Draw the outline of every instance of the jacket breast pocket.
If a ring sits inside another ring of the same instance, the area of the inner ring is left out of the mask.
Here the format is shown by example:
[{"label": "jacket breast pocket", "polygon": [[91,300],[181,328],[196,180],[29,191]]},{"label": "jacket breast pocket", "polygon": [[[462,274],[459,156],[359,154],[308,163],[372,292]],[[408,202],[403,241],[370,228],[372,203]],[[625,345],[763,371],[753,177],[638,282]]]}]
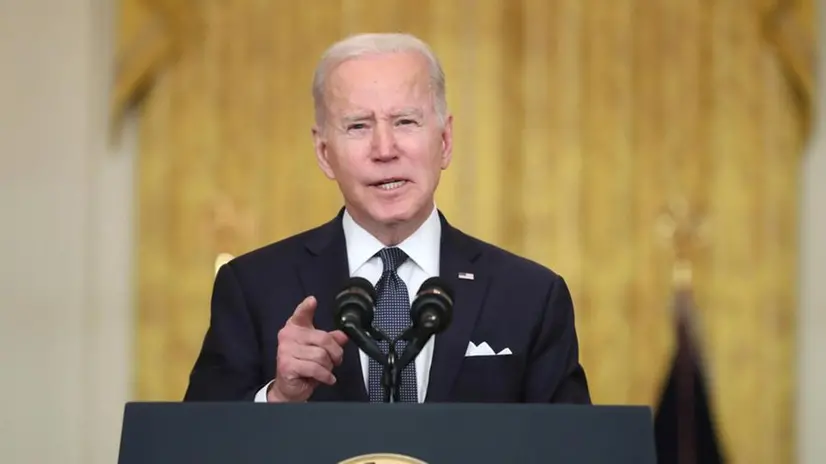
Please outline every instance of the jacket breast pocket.
[{"label": "jacket breast pocket", "polygon": [[465,357],[460,368],[453,391],[454,401],[463,402],[518,402],[521,398],[524,369],[524,358],[519,355],[512,354],[510,355],[486,356],[475,356]]}]

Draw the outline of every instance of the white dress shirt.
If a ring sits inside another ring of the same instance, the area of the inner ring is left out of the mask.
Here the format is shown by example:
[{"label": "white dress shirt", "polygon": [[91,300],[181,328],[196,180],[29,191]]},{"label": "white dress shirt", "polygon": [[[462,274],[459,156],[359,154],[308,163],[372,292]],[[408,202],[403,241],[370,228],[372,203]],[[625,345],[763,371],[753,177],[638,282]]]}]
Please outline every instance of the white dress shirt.
[{"label": "white dress shirt", "polygon": [[[407,287],[411,303],[425,279],[439,275],[441,225],[435,204],[431,214],[418,230],[397,246],[408,255],[408,259],[398,267],[397,273]],[[362,277],[376,285],[383,271],[383,265],[380,258],[376,255],[385,245],[356,223],[345,209],[342,222],[346,245],[350,277]],[[424,402],[428,384],[435,337],[431,337],[415,360],[417,382],[418,402]],[[369,356],[360,349],[360,359],[365,385],[368,389]],[[267,402],[266,391],[271,381],[255,395],[255,402]]]}]

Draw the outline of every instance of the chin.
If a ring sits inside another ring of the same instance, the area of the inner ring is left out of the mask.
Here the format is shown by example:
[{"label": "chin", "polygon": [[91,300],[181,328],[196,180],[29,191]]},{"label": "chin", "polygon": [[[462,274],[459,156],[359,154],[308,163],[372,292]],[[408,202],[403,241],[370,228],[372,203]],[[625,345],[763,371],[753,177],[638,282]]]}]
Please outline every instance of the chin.
[{"label": "chin", "polygon": [[422,208],[417,204],[407,201],[395,202],[388,204],[378,204],[371,208],[372,212],[372,216],[380,222],[388,225],[408,222],[414,220]]},{"label": "chin", "polygon": [[379,207],[373,212],[372,216],[381,223],[390,225],[391,224],[395,224],[407,222],[413,219],[416,214],[412,208],[401,209],[403,208],[383,208]]}]

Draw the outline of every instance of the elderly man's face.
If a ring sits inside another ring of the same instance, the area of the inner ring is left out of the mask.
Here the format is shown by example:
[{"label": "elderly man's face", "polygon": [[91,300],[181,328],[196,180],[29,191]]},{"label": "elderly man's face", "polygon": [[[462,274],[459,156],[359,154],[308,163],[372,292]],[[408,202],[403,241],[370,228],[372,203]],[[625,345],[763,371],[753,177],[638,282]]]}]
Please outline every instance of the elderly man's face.
[{"label": "elderly man's face", "polygon": [[451,121],[450,116],[440,125],[434,106],[426,59],[415,53],[397,53],[363,57],[343,62],[328,78],[325,91],[326,114],[323,130],[315,135],[316,151],[320,167],[328,177],[337,181],[351,215],[365,226],[383,227],[423,221],[430,212],[442,169],[446,169],[450,162],[452,146]]}]

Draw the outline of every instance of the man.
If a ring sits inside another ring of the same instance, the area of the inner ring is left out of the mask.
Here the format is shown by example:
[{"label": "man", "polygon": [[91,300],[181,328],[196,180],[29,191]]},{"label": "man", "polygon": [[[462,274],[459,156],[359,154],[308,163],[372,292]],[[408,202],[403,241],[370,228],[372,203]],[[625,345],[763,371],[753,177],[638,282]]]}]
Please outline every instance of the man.
[{"label": "man", "polygon": [[452,116],[447,113],[443,71],[427,45],[412,36],[399,34],[363,34],[339,42],[324,54],[314,77],[316,123],[312,131],[318,164],[326,176],[337,182],[345,203],[340,214],[326,224],[236,258],[219,269],[214,286],[210,326],[191,374],[185,401],[242,400],[265,402],[344,401],[382,401],[381,369],[333,326],[334,297],[351,276],[364,277],[376,286],[377,296],[374,325],[395,336],[409,323],[410,303],[424,280],[435,275],[445,279],[454,291],[453,318],[447,330],[430,339],[416,359],[401,373],[400,401],[419,402],[552,402],[591,403],[585,375],[579,361],[571,294],[562,278],[544,267],[473,238],[452,227],[434,205],[434,195],[442,171],[450,165],[452,149]]}]

